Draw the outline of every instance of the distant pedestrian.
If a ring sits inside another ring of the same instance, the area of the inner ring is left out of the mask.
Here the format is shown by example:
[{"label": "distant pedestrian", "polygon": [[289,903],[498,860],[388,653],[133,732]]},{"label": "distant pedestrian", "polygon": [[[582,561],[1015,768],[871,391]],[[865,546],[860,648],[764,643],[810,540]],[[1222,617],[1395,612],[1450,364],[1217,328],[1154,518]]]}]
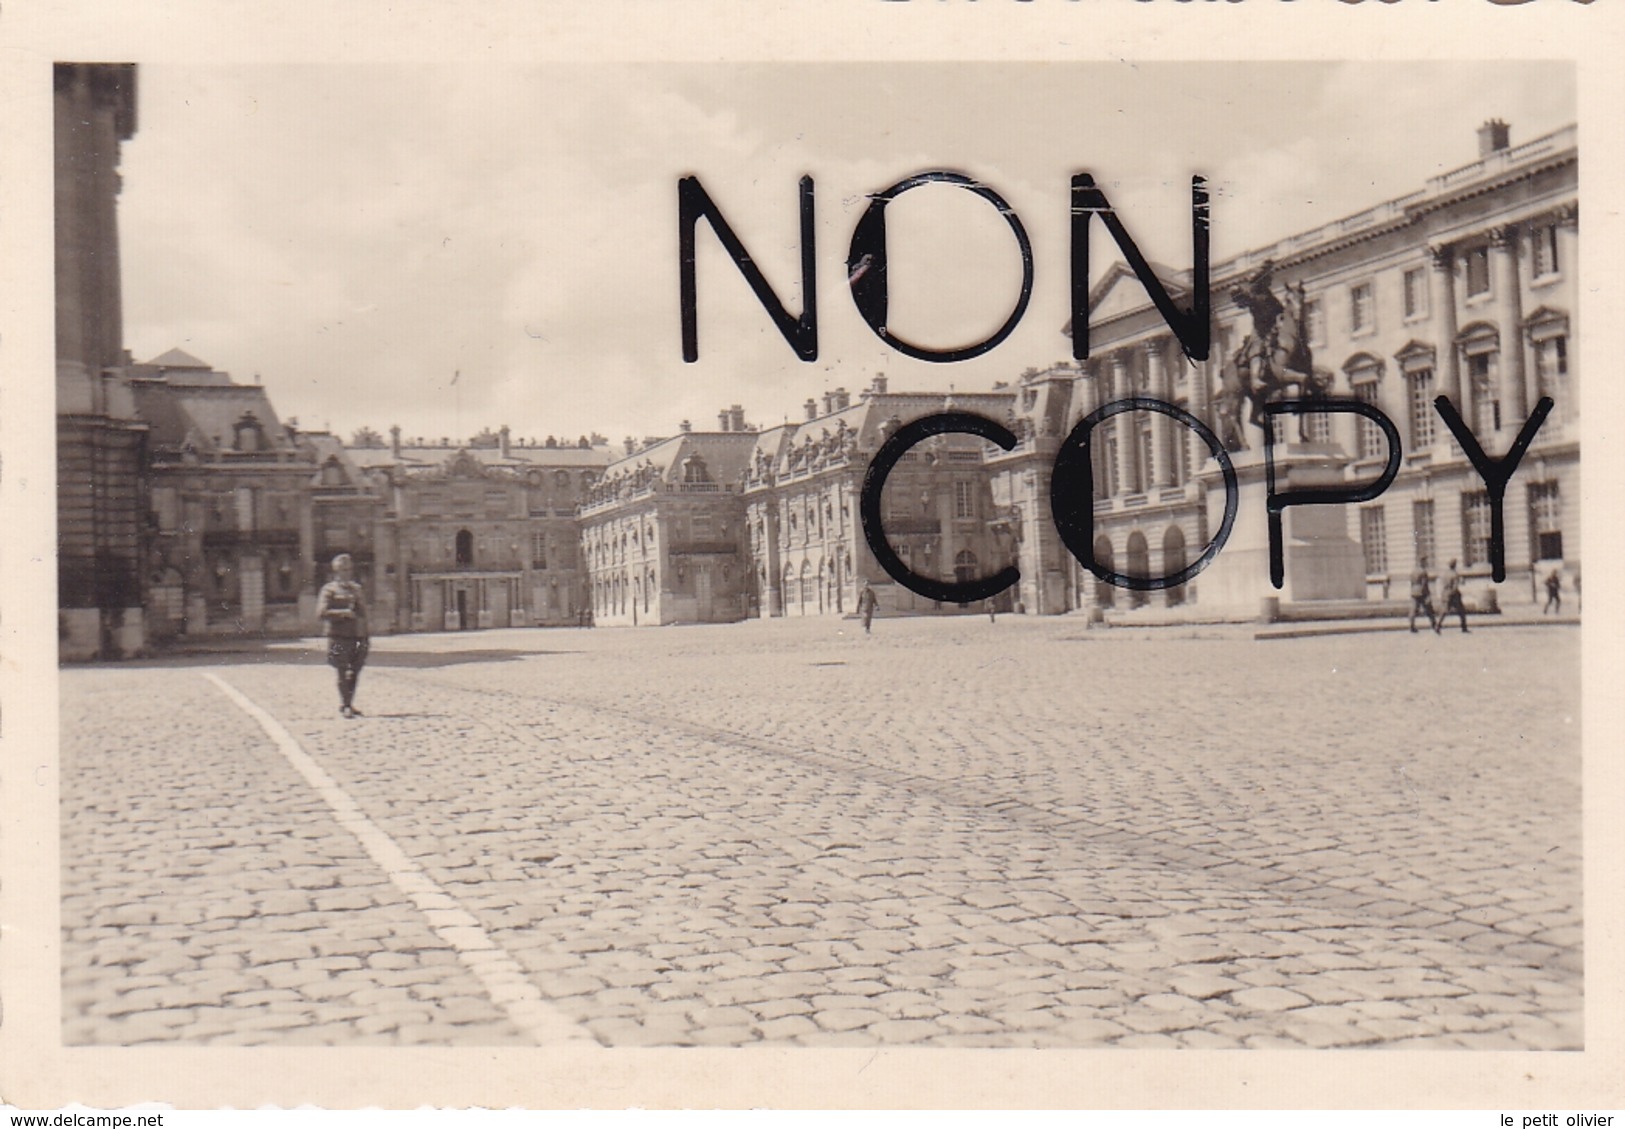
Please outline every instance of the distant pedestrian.
[{"label": "distant pedestrian", "polygon": [[863,587],[858,598],[858,611],[861,617],[866,635],[870,633],[871,625],[877,602],[877,597],[871,585],[866,582]]},{"label": "distant pedestrian", "polygon": [[1457,560],[1450,560],[1448,573],[1442,578],[1442,595],[1443,607],[1438,616],[1435,626],[1435,632],[1442,632],[1442,622],[1453,612],[1458,615],[1462,633],[1468,633],[1465,605],[1461,590],[1461,578],[1457,569]]},{"label": "distant pedestrian", "polygon": [[996,614],[997,610],[994,600],[990,598],[985,601],[985,606],[989,616],[990,622],[996,622]]},{"label": "distant pedestrian", "polygon": [[1561,569],[1554,569],[1545,580],[1547,600],[1542,613],[1561,614],[1561,604],[1562,582]]},{"label": "distant pedestrian", "polygon": [[359,677],[370,647],[369,629],[363,589],[353,578],[354,562],[349,554],[341,554],[332,560],[333,580],[324,585],[319,594],[317,616],[325,623],[328,642],[328,662],[336,671],[341,704],[340,712],[346,719],[358,716],[360,712],[354,708],[353,701]]},{"label": "distant pedestrian", "polygon": [[1430,627],[1438,630],[1437,618],[1431,600],[1431,583],[1427,568],[1427,557],[1418,557],[1416,570],[1411,574],[1411,595],[1412,603],[1410,611],[1409,626],[1411,633],[1416,633],[1416,617],[1419,610],[1427,616]]}]

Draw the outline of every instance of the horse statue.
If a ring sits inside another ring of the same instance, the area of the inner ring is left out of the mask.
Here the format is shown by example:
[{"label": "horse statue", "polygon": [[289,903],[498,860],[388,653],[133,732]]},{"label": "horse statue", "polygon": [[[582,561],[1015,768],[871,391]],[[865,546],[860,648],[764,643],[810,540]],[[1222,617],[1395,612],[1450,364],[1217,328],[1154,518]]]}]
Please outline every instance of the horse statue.
[{"label": "horse statue", "polygon": [[[1263,427],[1265,403],[1284,398],[1290,389],[1301,399],[1324,398],[1331,387],[1328,379],[1315,373],[1304,314],[1306,300],[1302,285],[1287,288],[1289,302],[1283,303],[1271,289],[1273,264],[1267,261],[1242,284],[1232,290],[1230,298],[1250,314],[1253,328],[1221,370],[1221,388],[1213,403],[1221,441],[1229,452],[1244,450],[1249,446],[1240,420],[1243,401],[1251,405],[1248,422]],[[1299,416],[1299,440],[1308,440],[1306,421]]]}]

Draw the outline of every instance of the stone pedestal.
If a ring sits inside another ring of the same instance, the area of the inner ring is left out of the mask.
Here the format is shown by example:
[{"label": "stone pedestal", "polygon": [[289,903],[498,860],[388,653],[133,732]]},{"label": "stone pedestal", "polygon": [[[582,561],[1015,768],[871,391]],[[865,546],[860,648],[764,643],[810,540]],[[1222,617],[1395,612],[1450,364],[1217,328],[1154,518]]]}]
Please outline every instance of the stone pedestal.
[{"label": "stone pedestal", "polygon": [[[1348,506],[1292,506],[1282,514],[1284,583],[1279,591],[1271,584],[1266,464],[1262,449],[1232,455],[1237,482],[1238,511],[1229,540],[1196,580],[1201,611],[1239,620],[1252,620],[1264,614],[1265,600],[1272,600],[1272,615],[1315,601],[1362,600],[1365,594],[1363,553],[1359,544],[1348,535]],[[1279,444],[1275,450],[1276,490],[1307,489],[1344,484],[1347,458],[1335,445]],[[1208,530],[1216,534],[1223,520],[1226,496],[1223,476],[1216,461],[1210,458],[1197,473],[1206,490]]]}]

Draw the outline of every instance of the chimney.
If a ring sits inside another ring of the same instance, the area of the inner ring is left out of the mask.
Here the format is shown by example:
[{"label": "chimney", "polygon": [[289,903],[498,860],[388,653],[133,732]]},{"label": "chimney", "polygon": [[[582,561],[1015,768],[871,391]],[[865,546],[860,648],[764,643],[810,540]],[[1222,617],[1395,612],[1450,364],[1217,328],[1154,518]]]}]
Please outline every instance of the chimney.
[{"label": "chimney", "polygon": [[1480,160],[1510,147],[1510,131],[1507,123],[1499,119],[1491,119],[1478,128],[1479,154]]},{"label": "chimney", "polygon": [[827,391],[822,395],[822,414],[831,414],[834,410],[834,397],[831,392]]},{"label": "chimney", "polygon": [[729,410],[731,429],[736,432],[743,432],[749,430],[746,424],[742,405],[734,404]]},{"label": "chimney", "polygon": [[499,447],[501,456],[505,458],[509,457],[510,443],[510,429],[508,425],[504,424],[500,428],[498,433],[499,437]]},{"label": "chimney", "polygon": [[679,428],[681,433],[687,434],[692,432],[692,426],[691,421],[685,419],[680,422]]},{"label": "chimney", "polygon": [[844,387],[837,387],[833,394],[834,409],[838,411],[848,408],[850,404],[850,395]]},{"label": "chimney", "polygon": [[871,388],[873,393],[877,395],[884,395],[887,391],[887,379],[884,373],[877,373],[873,379]]},{"label": "chimney", "polygon": [[719,430],[725,432],[730,431],[730,417],[727,410],[723,409],[718,412]]},{"label": "chimney", "polygon": [[816,419],[818,414],[817,407],[817,402],[812,398],[808,398],[804,404],[805,420],[810,421]]},{"label": "chimney", "polygon": [[635,453],[636,449],[635,440],[630,436],[624,437],[624,448],[625,454],[628,458]]},{"label": "chimney", "polygon": [[392,425],[390,429],[392,455],[398,459],[401,453],[401,429],[399,425]]}]

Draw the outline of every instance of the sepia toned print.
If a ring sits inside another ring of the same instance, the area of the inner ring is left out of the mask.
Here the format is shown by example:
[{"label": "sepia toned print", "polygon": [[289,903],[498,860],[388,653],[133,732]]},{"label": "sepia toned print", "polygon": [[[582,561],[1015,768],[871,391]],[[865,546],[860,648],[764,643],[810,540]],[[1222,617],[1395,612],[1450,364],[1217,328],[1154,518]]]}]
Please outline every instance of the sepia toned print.
[{"label": "sepia toned print", "polygon": [[[70,1045],[1120,1048],[1579,1050],[1587,1048],[1581,875],[1578,141],[1572,67],[1563,64],[1269,65],[1210,64],[1136,77],[1104,64],[1012,67],[571,67],[562,75],[66,64],[56,66],[57,416],[61,726],[62,1041]],[[1437,101],[1426,152],[1349,153],[1327,138],[1379,132],[1384,106],[1348,94],[1403,83]],[[524,141],[454,140],[492,93],[570,89],[592,109],[548,115]],[[1128,126],[1001,131],[1000,104],[1122,89]],[[1146,151],[1163,97],[1223,83],[1239,103]],[[966,172],[893,196],[886,254],[847,259],[855,225],[885,190],[931,169]],[[924,437],[872,482],[878,452],[904,428],[946,412],[992,420],[1012,442],[959,430]],[[683,358],[680,179],[704,184],[714,208],[688,217],[697,350]],[[1011,584],[973,600],[924,593],[898,572],[961,586],[1013,568]],[[208,101],[249,97],[271,121],[217,133]],[[1276,506],[1281,493],[1366,487],[1389,484],[1358,503]],[[644,141],[666,130],[629,172],[623,150],[581,147],[594,129]],[[848,295],[880,278],[892,297],[884,334]],[[1194,244],[1192,176],[1212,189],[1210,257]],[[1114,223],[1072,209],[1079,170],[1090,169]],[[257,209],[313,173],[332,154],[306,208]],[[933,363],[898,341],[954,350],[1010,334],[965,363]],[[196,219],[193,246],[152,230],[179,200]],[[1495,490],[1449,420],[1512,472]],[[355,136],[308,115],[353,95]],[[879,125],[846,114],[894,96]],[[366,627],[336,627],[336,592]],[[1337,173],[1298,168],[1337,150]],[[548,187],[555,159],[581,183]]]}]

